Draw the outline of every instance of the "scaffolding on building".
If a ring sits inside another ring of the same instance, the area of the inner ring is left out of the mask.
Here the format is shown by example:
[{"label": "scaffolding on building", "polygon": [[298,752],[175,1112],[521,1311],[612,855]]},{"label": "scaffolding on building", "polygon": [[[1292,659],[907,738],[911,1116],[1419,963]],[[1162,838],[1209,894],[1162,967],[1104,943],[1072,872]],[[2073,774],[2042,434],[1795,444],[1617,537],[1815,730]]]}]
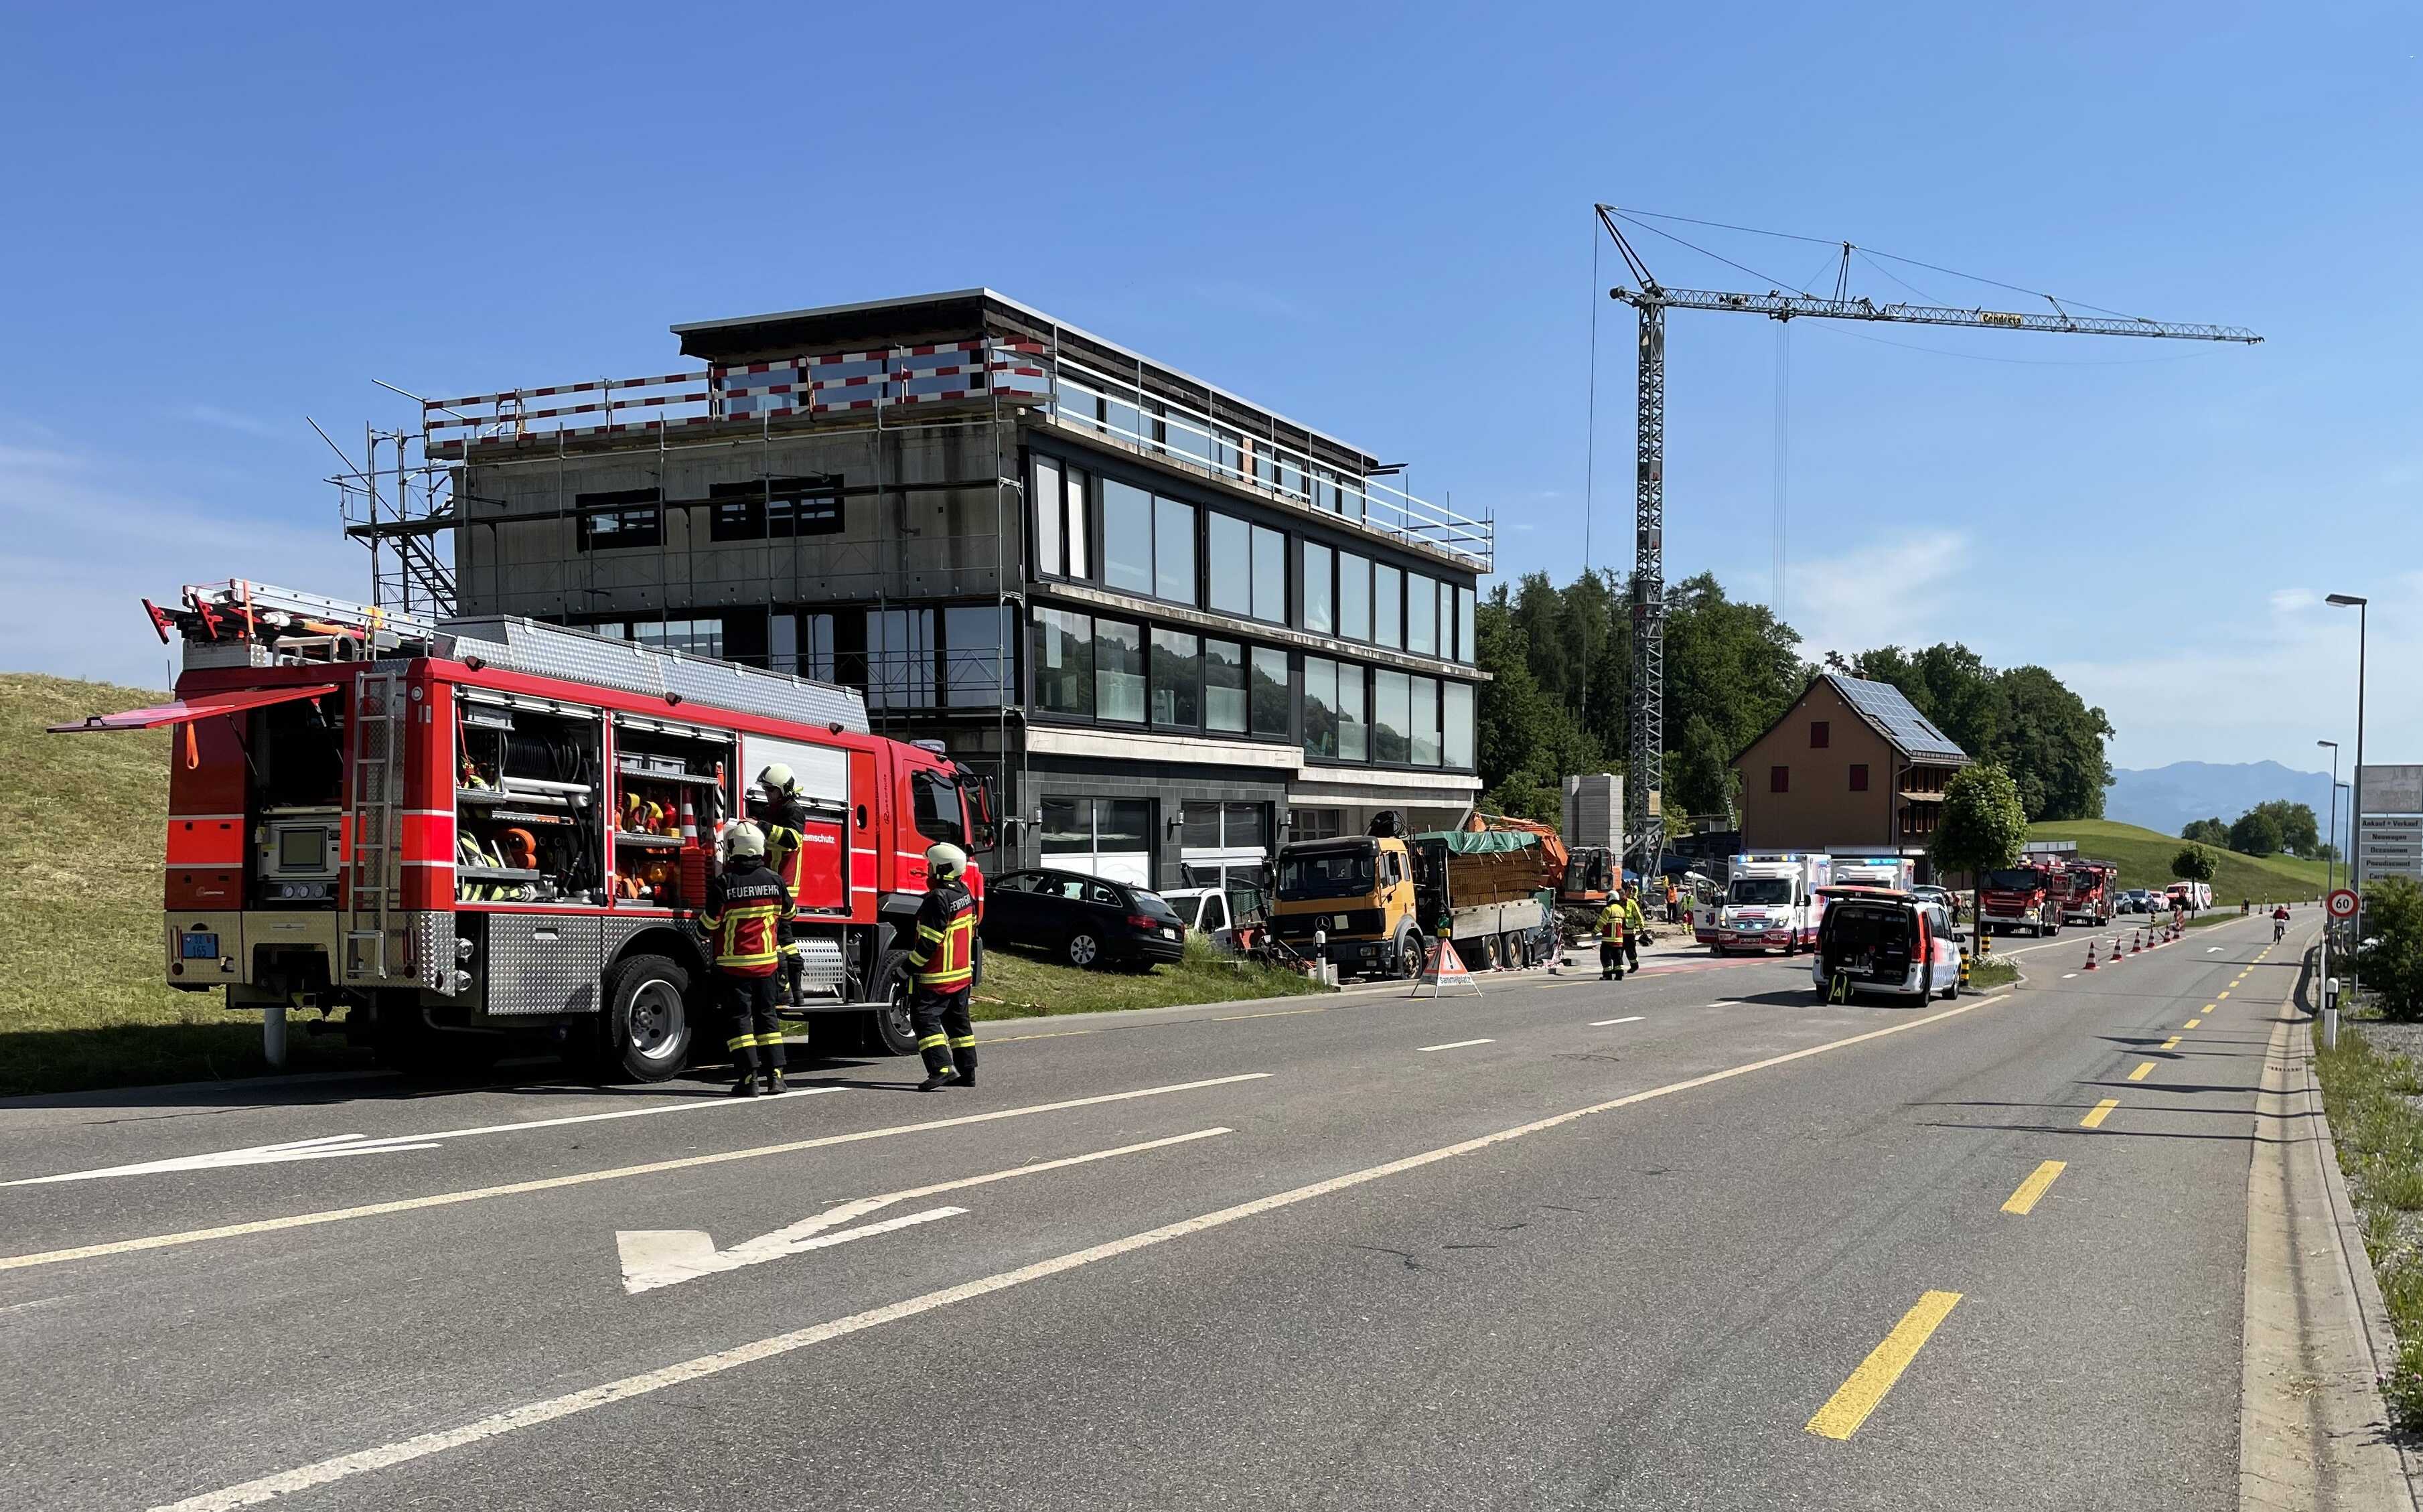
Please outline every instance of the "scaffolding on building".
[{"label": "scaffolding on building", "polygon": [[366,424],[363,461],[358,466],[323,430],[320,433],[348,467],[326,480],[339,490],[340,521],[346,536],[363,542],[371,555],[371,605],[435,619],[451,618],[459,609],[452,534],[458,520],[452,465],[429,457],[425,432],[382,431]]}]

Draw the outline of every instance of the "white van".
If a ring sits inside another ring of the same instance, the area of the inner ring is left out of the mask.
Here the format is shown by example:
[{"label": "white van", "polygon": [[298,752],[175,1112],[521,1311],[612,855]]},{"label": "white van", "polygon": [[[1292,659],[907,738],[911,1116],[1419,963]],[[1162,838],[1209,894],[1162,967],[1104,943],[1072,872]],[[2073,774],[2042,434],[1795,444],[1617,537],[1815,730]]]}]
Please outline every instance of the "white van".
[{"label": "white van", "polygon": [[1695,939],[1709,944],[1717,954],[1778,948],[1788,953],[1815,945],[1823,903],[1817,892],[1832,881],[1832,858],[1819,853],[1778,852],[1742,855],[1732,858],[1731,876],[1722,901],[1704,920],[1695,921]]}]

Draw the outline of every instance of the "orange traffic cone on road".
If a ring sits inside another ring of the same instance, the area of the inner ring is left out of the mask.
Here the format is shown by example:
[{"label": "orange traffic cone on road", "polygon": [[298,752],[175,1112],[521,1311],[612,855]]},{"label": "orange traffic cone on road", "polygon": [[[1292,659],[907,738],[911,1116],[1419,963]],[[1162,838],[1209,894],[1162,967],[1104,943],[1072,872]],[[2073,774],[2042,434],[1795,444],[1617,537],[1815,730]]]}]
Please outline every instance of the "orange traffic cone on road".
[{"label": "orange traffic cone on road", "polygon": [[2089,946],[2089,953],[2083,967],[2084,970],[2094,970],[2098,969],[2097,955],[2097,942],[2090,939]]},{"label": "orange traffic cone on road", "polygon": [[2143,937],[2145,932],[2141,929],[2133,933],[2130,953],[2141,953],[2144,948]]}]

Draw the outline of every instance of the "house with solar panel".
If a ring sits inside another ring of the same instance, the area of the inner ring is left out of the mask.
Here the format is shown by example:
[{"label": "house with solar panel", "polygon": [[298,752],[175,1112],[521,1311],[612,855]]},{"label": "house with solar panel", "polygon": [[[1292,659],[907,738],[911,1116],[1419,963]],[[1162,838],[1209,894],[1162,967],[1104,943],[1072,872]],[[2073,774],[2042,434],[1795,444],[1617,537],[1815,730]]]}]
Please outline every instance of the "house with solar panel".
[{"label": "house with solar panel", "polygon": [[1925,848],[1940,821],[1945,786],[1972,759],[1916,709],[1900,690],[1890,685],[1827,671],[1814,680],[1782,716],[1735,757],[1734,766],[1740,779],[1743,849],[1885,853],[1913,857],[1926,876]]}]

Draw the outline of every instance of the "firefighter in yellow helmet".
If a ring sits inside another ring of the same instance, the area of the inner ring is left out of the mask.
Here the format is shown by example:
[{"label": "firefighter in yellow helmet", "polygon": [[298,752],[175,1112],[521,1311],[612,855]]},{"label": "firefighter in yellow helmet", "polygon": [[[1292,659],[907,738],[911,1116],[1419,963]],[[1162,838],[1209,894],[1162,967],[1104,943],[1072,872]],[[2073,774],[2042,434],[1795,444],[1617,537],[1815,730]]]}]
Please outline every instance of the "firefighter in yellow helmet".
[{"label": "firefighter in yellow helmet", "polygon": [[927,850],[928,890],[915,920],[916,937],[908,955],[915,978],[911,1016],[927,1076],[918,1090],[928,1093],[948,1085],[974,1087],[977,1055],[970,1015],[974,963],[976,906],[963,880],[967,856],[956,845],[939,843]]},{"label": "firefighter in yellow helmet", "polygon": [[[766,836],[768,863],[787,888],[795,908],[803,890],[806,847],[804,834],[806,812],[795,774],[785,764],[770,764],[760,772],[750,806],[751,816],[761,823]],[[782,998],[788,1001],[799,1001],[803,964],[802,950],[786,920],[780,928]]]},{"label": "firefighter in yellow helmet", "polygon": [[1596,919],[1603,980],[1622,980],[1624,969],[1624,953],[1626,941],[1626,912],[1620,897],[1611,897]]},{"label": "firefighter in yellow helmet", "polygon": [[779,928],[792,915],[792,898],[779,877],[765,863],[765,839],[755,825],[743,820],[731,826],[724,835],[725,867],[707,883],[707,896],[698,920],[708,935],[718,980],[734,1028],[727,1044],[740,1070],[734,1095],[757,1096],[761,1071],[766,1093],[783,1092],[785,1051],[777,1009],[776,974],[779,957]]}]

